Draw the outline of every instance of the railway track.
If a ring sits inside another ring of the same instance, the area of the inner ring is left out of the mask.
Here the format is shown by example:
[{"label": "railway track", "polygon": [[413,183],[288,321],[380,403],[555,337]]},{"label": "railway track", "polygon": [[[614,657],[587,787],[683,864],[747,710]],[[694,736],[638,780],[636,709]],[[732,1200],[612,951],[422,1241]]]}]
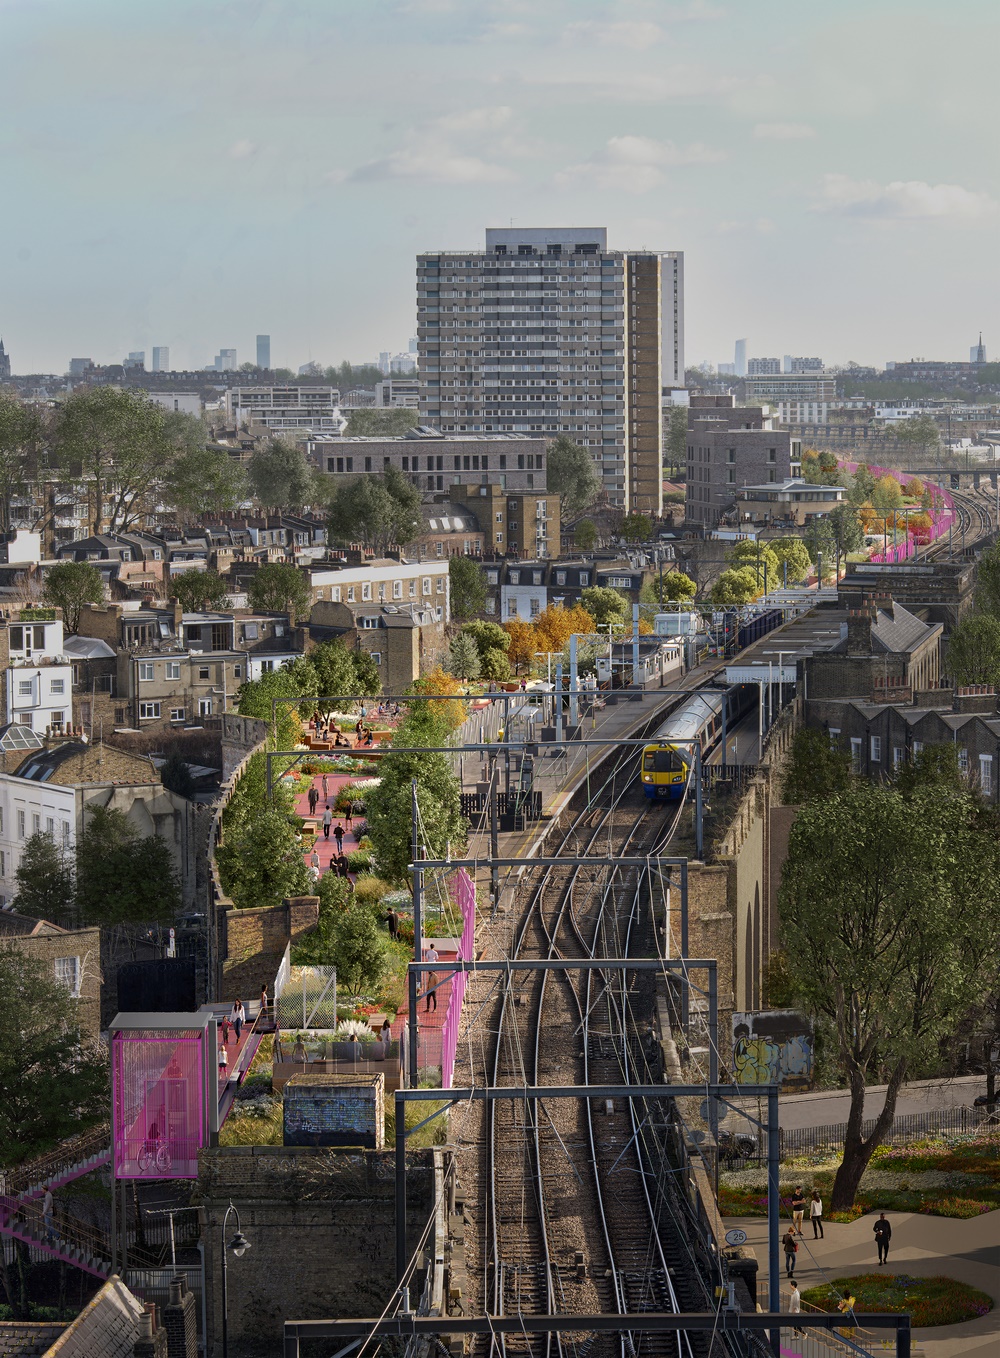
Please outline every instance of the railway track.
[{"label": "railway track", "polygon": [[995,524],[991,506],[985,503],[982,498],[974,493],[968,494],[951,492],[956,514],[956,522],[951,532],[926,548],[921,552],[919,559],[925,562],[949,559],[962,555],[971,547],[994,531]]}]

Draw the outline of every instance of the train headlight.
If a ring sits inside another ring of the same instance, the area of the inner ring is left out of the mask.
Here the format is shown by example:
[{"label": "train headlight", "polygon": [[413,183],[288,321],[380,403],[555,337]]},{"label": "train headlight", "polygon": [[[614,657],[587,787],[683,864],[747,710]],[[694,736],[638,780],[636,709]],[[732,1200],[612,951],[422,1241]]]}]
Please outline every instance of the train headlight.
[{"label": "train headlight", "polygon": [[643,781],[647,783],[652,783],[653,779],[652,775],[646,773],[643,777]]}]

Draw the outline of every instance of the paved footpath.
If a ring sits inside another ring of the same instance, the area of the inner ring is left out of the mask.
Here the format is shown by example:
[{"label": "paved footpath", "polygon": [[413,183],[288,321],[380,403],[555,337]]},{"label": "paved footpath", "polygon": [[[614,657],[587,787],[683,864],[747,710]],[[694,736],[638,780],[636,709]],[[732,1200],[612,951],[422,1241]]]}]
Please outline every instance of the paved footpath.
[{"label": "paved footpath", "polygon": [[[893,1229],[887,1272],[906,1272],[915,1276],[944,1275],[978,1288],[993,1297],[995,1309],[987,1315],[958,1325],[913,1330],[914,1341],[927,1358],[980,1358],[1000,1354],[1000,1209],[969,1220],[905,1213],[887,1213]],[[879,1271],[872,1229],[876,1215],[868,1214],[847,1225],[825,1223],[825,1238],[813,1241],[811,1228],[807,1223],[796,1260],[796,1277],[802,1291],[832,1277]],[[727,1226],[738,1225],[747,1232],[760,1264],[759,1282],[767,1277],[767,1224],[763,1218],[726,1219]],[[799,1352],[789,1336],[782,1339],[782,1352],[792,1356]],[[782,1310],[787,1309],[788,1292],[782,1256]]]}]

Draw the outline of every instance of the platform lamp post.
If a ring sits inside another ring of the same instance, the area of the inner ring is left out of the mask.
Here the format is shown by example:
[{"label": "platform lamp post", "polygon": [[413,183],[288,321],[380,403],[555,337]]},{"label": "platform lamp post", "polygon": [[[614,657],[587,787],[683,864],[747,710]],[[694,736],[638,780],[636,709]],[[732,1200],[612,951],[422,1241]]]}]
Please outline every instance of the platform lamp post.
[{"label": "platform lamp post", "polygon": [[[252,1245],[241,1232],[239,1213],[231,1200],[224,1218],[222,1229],[222,1242],[223,1246],[222,1259],[222,1350],[223,1358],[228,1358],[228,1281],[227,1277],[228,1261],[228,1253],[231,1251],[235,1257],[240,1258]],[[229,1217],[234,1212],[236,1216],[236,1233],[227,1244],[226,1235]]]}]

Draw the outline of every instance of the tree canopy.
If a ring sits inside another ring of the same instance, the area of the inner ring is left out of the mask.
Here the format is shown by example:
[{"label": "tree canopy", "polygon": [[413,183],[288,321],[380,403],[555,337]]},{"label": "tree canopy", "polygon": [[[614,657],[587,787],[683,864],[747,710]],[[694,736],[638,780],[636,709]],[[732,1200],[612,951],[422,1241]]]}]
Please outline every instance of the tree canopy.
[{"label": "tree canopy", "polygon": [[632,615],[631,601],[617,589],[601,586],[591,586],[581,591],[581,607],[591,616],[595,628],[624,627],[630,624]]},{"label": "tree canopy", "polygon": [[843,791],[850,786],[853,778],[850,753],[832,741],[827,732],[811,728],[804,728],[795,735],[785,775],[783,794],[785,802],[792,805],[826,798]]},{"label": "tree canopy", "polygon": [[44,578],[43,596],[48,602],[62,610],[65,631],[74,635],[78,629],[83,606],[89,603],[100,603],[104,596],[104,584],[99,570],[90,562],[63,561],[47,571]]},{"label": "tree canopy", "polygon": [[228,605],[228,584],[217,572],[210,570],[188,570],[171,579],[169,588],[173,595],[177,598],[185,612],[196,612],[222,608]]},{"label": "tree canopy", "polygon": [[1000,620],[988,613],[975,613],[965,618],[955,626],[948,640],[945,661],[946,671],[956,685],[970,685],[979,684],[1000,685]]},{"label": "tree canopy", "polygon": [[77,908],[83,922],[105,925],[171,921],[180,909],[181,895],[169,847],[159,835],[143,836],[128,818],[118,810],[95,806],[87,809],[85,826],[77,842]]},{"label": "tree canopy", "polygon": [[753,601],[763,593],[763,584],[755,568],[745,565],[724,570],[713,585],[711,593],[712,603],[721,606],[741,606]]},{"label": "tree canopy", "polygon": [[549,492],[559,494],[562,502],[562,515],[564,519],[571,519],[584,510],[596,500],[602,488],[590,453],[567,435],[559,435],[549,446],[547,456],[547,488]]},{"label": "tree canopy", "polygon": [[[169,465],[164,476],[164,489],[169,502],[181,512],[196,516],[234,511],[249,493],[247,477],[239,463],[224,449],[206,447],[203,427],[199,444],[183,448]],[[195,416],[182,417],[194,421]],[[168,420],[176,417],[168,413]]]},{"label": "tree canopy", "polygon": [[767,545],[777,564],[776,584],[783,584],[787,565],[787,576],[789,584],[797,584],[808,577],[811,565],[808,551],[802,539],[797,537],[768,540]]},{"label": "tree canopy", "polygon": [[464,622],[479,616],[485,608],[487,593],[486,577],[482,565],[471,557],[454,555],[449,560],[450,609],[452,621]]},{"label": "tree canopy", "polygon": [[277,905],[286,897],[308,893],[311,888],[311,878],[284,810],[268,808],[257,812],[251,820],[228,829],[216,855],[223,886],[238,908]]},{"label": "tree canopy", "polygon": [[7,532],[11,525],[11,505],[15,492],[31,480],[36,466],[38,445],[42,432],[42,420],[36,409],[23,403],[13,393],[3,390],[0,394],[0,531]]},{"label": "tree canopy", "polygon": [[264,447],[256,450],[251,457],[247,470],[250,487],[258,501],[265,507],[282,510],[296,510],[310,502],[313,492],[313,477],[304,455],[297,447],[281,439],[273,439]]},{"label": "tree canopy", "polygon": [[652,521],[648,516],[637,513],[631,513],[623,518],[619,530],[622,537],[628,542],[635,544],[649,542],[652,535]]},{"label": "tree canopy", "polygon": [[417,537],[421,528],[421,497],[419,492],[399,470],[389,466],[382,475],[367,474],[339,486],[330,503],[328,518],[328,530],[333,541],[343,544],[362,543],[378,556],[383,556],[390,548],[407,544]]},{"label": "tree canopy", "polygon": [[475,680],[479,678],[481,669],[479,651],[474,638],[464,632],[460,632],[451,639],[449,649],[448,670],[461,680]]},{"label": "tree canopy", "polygon": [[596,526],[590,518],[583,518],[577,523],[574,530],[574,545],[580,552],[591,552],[596,545],[598,536]]},{"label": "tree canopy", "polygon": [[856,508],[850,504],[838,504],[826,518],[830,528],[834,545],[840,557],[844,557],[853,552],[859,552],[863,545],[864,537]]},{"label": "tree canopy", "polygon": [[671,406],[666,423],[664,445],[665,471],[674,476],[686,465],[688,428],[688,406]]},{"label": "tree canopy", "polygon": [[75,921],[75,884],[71,861],[51,834],[39,832],[26,839],[15,875],[17,884],[16,907],[21,914],[47,920],[60,926],[71,926]]},{"label": "tree canopy", "polygon": [[1000,542],[984,550],[979,559],[976,574],[976,603],[978,608],[1000,620]]},{"label": "tree canopy", "polygon": [[250,608],[260,612],[288,612],[294,620],[308,613],[311,605],[311,594],[305,577],[297,567],[282,563],[269,563],[260,567],[250,580],[247,591]]},{"label": "tree canopy", "polygon": [[359,407],[349,411],[345,437],[394,437],[404,434],[419,423],[419,415],[416,409],[402,407]]}]

